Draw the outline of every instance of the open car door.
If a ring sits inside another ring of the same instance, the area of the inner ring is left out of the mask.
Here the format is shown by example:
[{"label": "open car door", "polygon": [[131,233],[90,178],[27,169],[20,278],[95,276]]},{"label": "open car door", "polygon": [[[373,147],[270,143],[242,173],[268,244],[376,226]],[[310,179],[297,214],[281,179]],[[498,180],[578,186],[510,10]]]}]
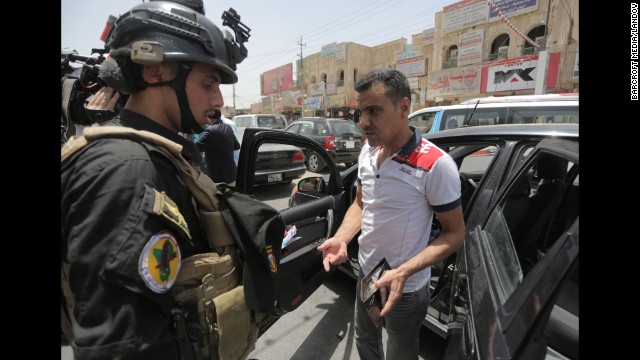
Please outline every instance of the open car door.
[{"label": "open car door", "polygon": [[458,272],[455,278],[454,322],[449,326],[448,345],[444,358],[510,359],[521,358],[539,359],[548,358],[578,359],[579,342],[579,216],[578,211],[579,161],[578,142],[559,139],[543,139],[531,150],[520,166],[513,167],[505,182],[496,189],[498,195],[482,216],[467,224],[467,237],[464,244],[464,256],[458,256],[456,267]]},{"label": "open car door", "polygon": [[285,131],[255,128],[247,128],[244,133],[241,148],[235,186],[248,195],[254,195],[254,185],[256,168],[269,157],[277,157],[276,153],[271,154],[264,149],[276,149],[281,145],[313,149],[327,165],[322,186],[322,195],[302,205],[279,210],[287,228],[295,226],[296,234],[282,250],[282,255],[277,275],[278,279],[277,302],[275,309],[262,322],[260,334],[264,333],[279,317],[299,307],[331,274],[335,269],[325,273],[322,262],[322,254],[315,248],[336,232],[336,217],[342,218],[346,210],[345,193],[338,169],[324,149],[315,141],[300,135],[289,133]]}]

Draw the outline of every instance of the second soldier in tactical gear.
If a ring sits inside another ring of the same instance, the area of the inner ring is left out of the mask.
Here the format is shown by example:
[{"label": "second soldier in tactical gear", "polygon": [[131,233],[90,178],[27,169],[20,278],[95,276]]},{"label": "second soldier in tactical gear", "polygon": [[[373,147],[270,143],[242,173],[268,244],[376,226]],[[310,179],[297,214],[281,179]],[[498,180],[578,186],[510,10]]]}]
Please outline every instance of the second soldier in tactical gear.
[{"label": "second soldier in tactical gear", "polygon": [[[190,359],[196,356],[184,352],[178,344],[172,321],[172,288],[180,271],[181,259],[211,250],[190,191],[168,157],[149,143],[128,137],[106,137],[92,141],[64,160],[61,171],[61,254],[63,282],[71,321],[72,345],[75,358],[108,359]],[[194,144],[178,134],[200,132],[213,113],[224,105],[219,85],[237,83],[236,65],[246,57],[247,52],[242,43],[248,39],[248,32],[234,41],[228,32],[224,33],[205,16],[201,1],[153,1],[139,4],[117,19],[106,41],[111,56],[121,68],[130,96],[114,125],[147,131],[181,145],[181,156],[191,163],[200,164],[200,154]]]}]

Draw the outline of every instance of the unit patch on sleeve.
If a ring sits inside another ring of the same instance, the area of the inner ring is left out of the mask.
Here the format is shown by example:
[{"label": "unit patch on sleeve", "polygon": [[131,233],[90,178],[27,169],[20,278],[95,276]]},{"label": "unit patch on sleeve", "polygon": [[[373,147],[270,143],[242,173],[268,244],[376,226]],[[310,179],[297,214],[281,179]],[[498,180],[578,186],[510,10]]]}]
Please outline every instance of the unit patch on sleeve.
[{"label": "unit patch on sleeve", "polygon": [[167,196],[165,192],[161,193],[154,189],[155,193],[155,199],[153,209],[154,212],[159,215],[162,216],[177,226],[184,231],[187,236],[191,239],[191,237],[188,226],[185,220],[174,201]]},{"label": "unit patch on sleeve", "polygon": [[146,286],[155,293],[166,293],[174,283],[180,268],[181,260],[181,254],[176,240],[173,234],[168,231],[163,231],[152,236],[145,246],[139,258],[139,272]]}]

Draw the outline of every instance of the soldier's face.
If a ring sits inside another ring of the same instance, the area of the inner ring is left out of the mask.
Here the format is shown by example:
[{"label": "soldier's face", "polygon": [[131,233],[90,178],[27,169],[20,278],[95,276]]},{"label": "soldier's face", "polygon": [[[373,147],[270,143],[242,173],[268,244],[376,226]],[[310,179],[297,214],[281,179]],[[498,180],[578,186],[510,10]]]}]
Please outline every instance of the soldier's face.
[{"label": "soldier's face", "polygon": [[186,92],[190,108],[194,118],[201,126],[213,122],[212,116],[215,109],[224,106],[224,103],[220,87],[221,80],[219,71],[215,67],[206,64],[196,63],[193,67],[187,78],[186,85]]}]

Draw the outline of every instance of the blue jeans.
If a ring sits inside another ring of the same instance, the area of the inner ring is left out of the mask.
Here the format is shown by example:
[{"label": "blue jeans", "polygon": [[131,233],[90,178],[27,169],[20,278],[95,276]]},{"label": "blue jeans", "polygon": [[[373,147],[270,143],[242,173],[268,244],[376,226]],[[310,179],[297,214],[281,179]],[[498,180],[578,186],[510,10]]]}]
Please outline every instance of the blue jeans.
[{"label": "blue jeans", "polygon": [[[387,354],[386,359],[395,360],[403,360],[418,359],[419,339],[419,333],[422,322],[426,314],[429,295],[428,283],[425,287],[414,292],[404,293],[400,300],[388,315],[384,317],[381,323],[386,329],[388,337],[387,342]],[[382,326],[377,329],[369,317],[356,290],[355,319],[355,343],[361,360],[385,360],[382,342]],[[360,289],[360,284],[364,274],[360,272],[356,289]]]}]

